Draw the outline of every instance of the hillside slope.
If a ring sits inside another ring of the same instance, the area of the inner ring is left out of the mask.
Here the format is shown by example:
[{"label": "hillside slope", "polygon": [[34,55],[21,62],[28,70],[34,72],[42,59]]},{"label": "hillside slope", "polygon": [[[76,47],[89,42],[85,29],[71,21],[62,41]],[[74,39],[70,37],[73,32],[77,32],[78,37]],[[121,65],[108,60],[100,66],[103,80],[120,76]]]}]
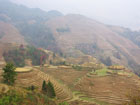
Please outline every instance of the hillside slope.
[{"label": "hillside slope", "polygon": [[2,56],[4,51],[10,50],[11,49],[16,45],[24,44],[25,46],[27,44],[25,40],[24,39],[24,38],[14,26],[8,23],[7,23],[0,21],[0,61],[3,61],[3,57]]},{"label": "hillside slope", "polygon": [[134,31],[130,29],[122,27],[114,26],[109,26],[109,27],[112,31],[116,32],[120,35],[130,40],[140,47],[140,31]]},{"label": "hillside slope", "polygon": [[63,51],[69,54],[70,52],[75,53],[79,50],[84,53],[87,54],[92,55],[96,57],[101,60],[101,61],[107,65],[116,64],[122,64],[133,68],[136,66],[134,65],[139,65],[140,59],[139,52],[140,54],[140,48],[132,42],[129,40],[119,35],[114,31],[113,31],[105,25],[101,23],[97,22],[93,20],[80,15],[68,15],[64,16],[49,20],[50,21],[46,22],[46,26],[50,28],[53,34],[58,45],[61,49]]},{"label": "hillside slope", "polygon": [[0,0],[0,21],[6,22],[15,26],[19,32],[23,35],[26,41],[30,44],[38,47],[42,47],[48,49],[55,50],[56,52],[57,47],[54,46],[57,46],[53,37],[52,34],[48,28],[44,26],[44,23],[50,19],[58,17],[63,15],[62,13],[54,10],[53,11],[49,11],[47,12],[42,10],[38,8],[29,8],[23,5],[18,5],[12,2],[9,1],[11,0]]},{"label": "hillside slope", "polygon": [[[68,57],[69,56],[73,56],[76,57],[83,56],[84,54],[93,56],[108,66],[114,64],[119,64],[127,66],[137,71],[139,70],[140,60],[140,49],[138,46],[138,44],[133,42],[119,33],[107,26],[94,20],[88,18],[81,15],[72,15],[74,14],[63,16],[63,14],[57,11],[52,11],[46,12],[36,8],[29,8],[25,6],[21,5],[17,5],[7,0],[6,1],[0,0],[0,19],[2,22],[0,24],[4,24],[8,25],[8,27],[4,25],[1,25],[1,29],[0,30],[4,30],[7,32],[0,32],[0,37],[2,42],[7,42],[24,43],[24,39],[25,39],[27,43],[35,46],[38,47],[44,48],[48,50],[51,50],[58,53],[66,53]],[[3,33],[6,33],[6,36],[3,36]]]},{"label": "hillside slope", "polygon": [[24,39],[24,38],[14,26],[10,24],[0,21],[0,42],[7,43],[11,43],[22,44],[26,44],[26,43]]}]

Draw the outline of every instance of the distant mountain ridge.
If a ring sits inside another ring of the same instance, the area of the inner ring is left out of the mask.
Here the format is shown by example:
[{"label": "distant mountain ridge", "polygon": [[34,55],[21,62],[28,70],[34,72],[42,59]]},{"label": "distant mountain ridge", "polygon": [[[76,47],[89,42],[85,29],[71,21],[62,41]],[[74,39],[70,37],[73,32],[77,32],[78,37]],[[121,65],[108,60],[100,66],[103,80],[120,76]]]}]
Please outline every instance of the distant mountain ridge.
[{"label": "distant mountain ridge", "polygon": [[[37,47],[41,47],[48,50],[51,50],[57,53],[65,53],[67,57],[68,56],[78,57],[85,54],[86,55],[91,55],[95,57],[102,62],[107,65],[119,64],[124,65],[131,68],[136,71],[139,71],[140,59],[140,49],[138,46],[139,44],[134,43],[134,41],[127,37],[124,37],[124,34],[122,34],[116,31],[117,28],[111,28],[101,23],[81,15],[76,15],[72,14],[64,16],[63,14],[57,11],[52,11],[46,12],[36,8],[36,9],[27,8],[27,7],[21,5],[17,5],[7,0],[5,1],[0,0],[0,20],[0,24],[11,24],[13,28],[14,26],[15,28],[15,33],[17,33],[20,35],[11,37],[11,40],[13,40],[15,44],[16,42],[17,44],[16,39],[23,39],[21,40],[23,41],[18,40],[18,41],[33,45]],[[10,32],[7,31],[7,35],[11,36],[10,35]],[[6,42],[6,40],[2,39],[2,41]],[[4,35],[0,35],[2,37]],[[7,30],[9,30],[8,27]],[[124,31],[124,29],[121,30]]]}]

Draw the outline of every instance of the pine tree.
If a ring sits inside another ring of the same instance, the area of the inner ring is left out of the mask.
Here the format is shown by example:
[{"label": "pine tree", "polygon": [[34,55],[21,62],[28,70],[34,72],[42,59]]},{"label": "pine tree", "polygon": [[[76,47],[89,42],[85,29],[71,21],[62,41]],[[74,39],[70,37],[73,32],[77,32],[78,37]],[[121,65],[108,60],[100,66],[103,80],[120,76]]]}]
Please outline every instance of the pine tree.
[{"label": "pine tree", "polygon": [[10,63],[8,63],[3,69],[4,73],[3,74],[4,83],[8,84],[9,85],[13,85],[16,79],[15,80],[17,73],[15,72],[15,68],[16,69],[14,65]]},{"label": "pine tree", "polygon": [[50,98],[54,98],[56,96],[54,88],[52,83],[49,81],[47,85],[47,94]]},{"label": "pine tree", "polygon": [[46,81],[43,81],[42,88],[42,92],[48,96],[48,97],[53,98],[56,96],[55,91],[53,85],[50,81],[46,84]]},{"label": "pine tree", "polygon": [[45,80],[44,79],[42,86],[42,91],[45,92],[47,91],[47,85]]}]

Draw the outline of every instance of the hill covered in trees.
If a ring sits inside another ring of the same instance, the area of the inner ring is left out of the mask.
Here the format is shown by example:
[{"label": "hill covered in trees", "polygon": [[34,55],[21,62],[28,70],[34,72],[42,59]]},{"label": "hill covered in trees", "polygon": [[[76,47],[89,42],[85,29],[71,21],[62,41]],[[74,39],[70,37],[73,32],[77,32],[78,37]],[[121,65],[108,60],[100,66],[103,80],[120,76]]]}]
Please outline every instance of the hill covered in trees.
[{"label": "hill covered in trees", "polygon": [[25,60],[28,59],[29,61],[29,58],[32,62],[32,65],[43,65],[46,61],[46,60],[48,57],[48,55],[44,52],[41,50],[31,46],[28,46],[24,48],[24,46],[22,45],[18,48],[16,48],[12,50],[7,51],[9,52],[4,52],[3,56],[4,56],[5,61],[8,63],[13,63],[15,66],[20,67],[24,67],[25,65]]}]

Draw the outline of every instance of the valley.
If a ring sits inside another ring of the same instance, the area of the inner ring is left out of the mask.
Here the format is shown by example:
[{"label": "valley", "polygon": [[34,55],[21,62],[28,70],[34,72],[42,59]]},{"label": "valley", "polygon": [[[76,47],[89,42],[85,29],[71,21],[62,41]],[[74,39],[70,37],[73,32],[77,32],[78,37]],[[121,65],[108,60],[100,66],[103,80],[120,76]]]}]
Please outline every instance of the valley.
[{"label": "valley", "polygon": [[124,27],[107,25],[82,15],[78,14],[69,14],[65,15],[57,10],[45,11],[38,8],[31,8],[21,5],[16,4],[9,0],[0,0],[0,105],[140,105],[140,41],[140,31],[134,31]]},{"label": "valley", "polygon": [[41,67],[37,66],[33,67],[31,71],[24,72],[24,71],[19,72],[17,78],[15,86],[20,87],[28,87],[33,85],[34,86],[38,87],[38,91],[42,90],[41,89],[42,84],[43,80],[47,81],[51,81],[53,83],[57,98],[56,101],[57,103],[66,101],[67,102],[71,105],[121,105],[125,103],[125,102],[129,102],[127,95],[131,94],[131,92],[133,93],[139,89],[140,87],[140,82],[139,77],[138,77],[133,73],[128,70],[115,71],[115,70],[104,69],[96,70],[95,72],[91,70],[83,68],[82,70],[77,70],[72,68],[72,66],[53,66],[49,65],[51,66]]}]

